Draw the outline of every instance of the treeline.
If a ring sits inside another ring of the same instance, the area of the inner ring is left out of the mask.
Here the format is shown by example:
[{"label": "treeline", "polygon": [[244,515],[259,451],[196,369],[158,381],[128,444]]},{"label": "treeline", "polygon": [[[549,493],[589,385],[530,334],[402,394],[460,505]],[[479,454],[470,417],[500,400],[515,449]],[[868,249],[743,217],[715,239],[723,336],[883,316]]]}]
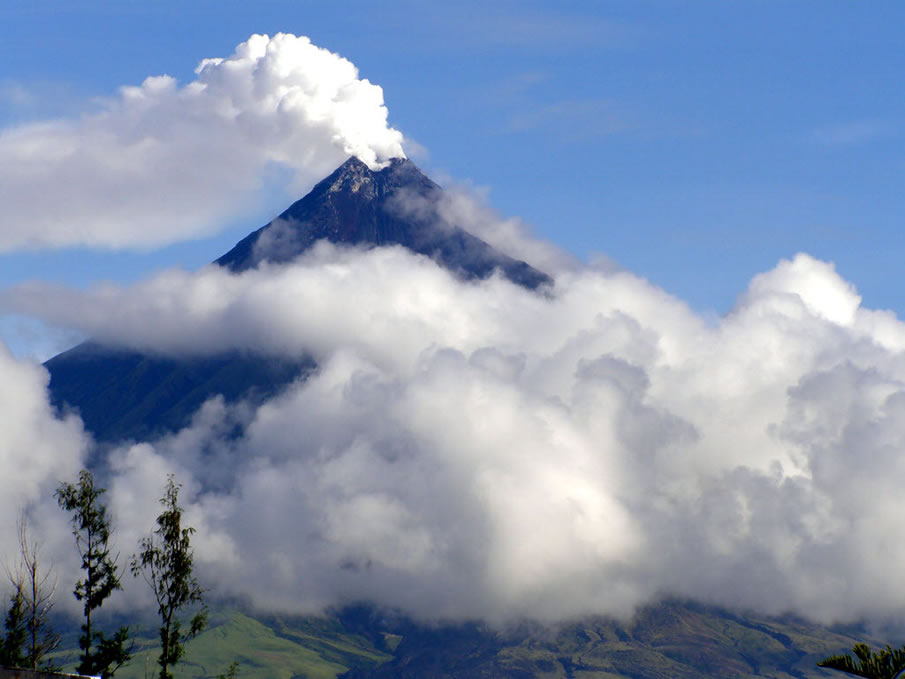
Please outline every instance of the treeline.
[{"label": "treeline", "polygon": [[[123,589],[117,555],[111,554],[112,522],[104,501],[105,489],[97,486],[90,471],[82,469],[75,483],[61,483],[54,493],[61,509],[69,514],[76,549],[81,561],[81,578],[74,584],[73,595],[82,604],[83,622],[80,629],[78,673],[109,679],[134,655],[134,636],[127,626],[109,635],[96,627],[94,615],[115,591]],[[183,655],[185,642],[199,633],[206,625],[207,611],[203,601],[203,591],[195,578],[191,542],[194,529],[183,525],[179,494],[181,486],[169,475],[161,502],[162,510],[150,535],[140,540],[137,552],[129,559],[129,571],[136,577],[143,577],[154,594],[161,623],[160,632],[159,679],[173,679],[172,669]],[[18,564],[6,570],[12,590],[0,640],[0,665],[54,672],[61,669],[54,655],[62,637],[49,624],[57,584],[51,570],[41,561],[38,543],[30,537],[24,513],[18,520]],[[182,627],[181,614],[189,608],[198,610]],[[236,667],[233,663],[226,676],[235,676]]]}]

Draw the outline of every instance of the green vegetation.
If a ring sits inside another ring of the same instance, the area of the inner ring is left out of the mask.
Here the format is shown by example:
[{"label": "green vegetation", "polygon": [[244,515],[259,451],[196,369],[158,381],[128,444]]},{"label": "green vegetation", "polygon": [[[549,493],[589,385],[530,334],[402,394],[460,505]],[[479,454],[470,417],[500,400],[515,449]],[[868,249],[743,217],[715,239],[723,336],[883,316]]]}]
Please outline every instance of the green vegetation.
[{"label": "green vegetation", "polygon": [[[120,627],[117,631],[101,630],[97,620],[98,609],[121,585],[115,556],[111,554],[112,521],[102,500],[106,490],[97,486],[90,471],[82,470],[76,484],[62,483],[55,493],[60,507],[71,514],[73,533],[84,576],[75,584],[74,595],[83,605],[84,621],[77,639],[75,632],[67,633],[65,647],[45,656],[40,667],[57,669],[56,663],[67,664],[66,670],[124,679],[147,679],[156,673],[152,669],[157,663],[160,679],[236,679],[240,677],[333,679],[351,669],[374,667],[392,658],[366,637],[346,630],[340,622],[329,618],[295,618],[288,622],[274,617],[259,621],[237,612],[219,615],[210,630],[203,632],[207,614],[202,601],[202,589],[194,577],[191,539],[194,529],[182,525],[182,509],[178,503],[180,486],[170,477],[160,504],[164,505],[153,534],[139,543],[139,552],[131,561],[133,575],[143,574],[154,592],[160,617],[159,638],[131,637],[130,627]],[[42,618],[31,619],[28,574],[34,576],[37,589],[45,582],[38,577],[37,548],[23,537],[22,549],[26,576],[10,579],[14,586],[0,641],[0,664],[21,667],[33,666],[29,647],[30,632],[41,631]],[[49,611],[53,590],[36,598],[41,611]],[[197,609],[183,632],[180,614],[187,608]],[[71,665],[76,643],[78,647],[78,661]],[[399,636],[388,635],[388,640],[398,642]],[[134,620],[143,619],[143,613],[136,612]]]},{"label": "green vegetation", "polygon": [[236,679],[238,671],[239,664],[237,661],[233,661],[224,673],[218,675],[216,679]]},{"label": "green vegetation", "polygon": [[[156,521],[157,527],[152,536],[141,540],[139,554],[132,557],[131,570],[135,576],[144,575],[155,596],[161,621],[160,632],[161,650],[158,661],[160,668],[159,679],[174,679],[169,667],[177,664],[184,653],[184,644],[202,631],[207,621],[207,612],[203,605],[203,592],[193,574],[193,553],[191,547],[191,537],[195,530],[191,527],[182,527],[182,509],[177,501],[181,486],[169,475],[165,492],[160,502],[164,508]],[[191,618],[188,632],[182,632],[179,615],[184,608],[201,605],[202,609]]]},{"label": "green vegetation", "polygon": [[59,486],[55,494],[61,508],[72,514],[73,533],[85,577],[77,582],[73,593],[76,599],[83,602],[83,610],[85,618],[79,643],[81,651],[80,662],[76,670],[81,674],[96,675],[108,679],[130,658],[129,637],[128,628],[122,627],[110,637],[92,627],[92,615],[114,591],[122,589],[115,557],[110,552],[110,541],[112,534],[112,522],[101,499],[106,489],[96,487],[92,473],[83,469],[76,485],[64,483]]},{"label": "green vegetation", "polygon": [[14,588],[21,597],[24,610],[26,632],[25,651],[26,649],[25,666],[33,670],[58,671],[60,667],[49,657],[60,643],[60,637],[52,628],[49,620],[54,604],[53,599],[56,583],[52,568],[48,568],[41,557],[39,544],[29,537],[28,522],[24,513],[19,516],[17,524],[19,551],[19,564],[10,575]]},{"label": "green vegetation", "polygon": [[868,645],[860,643],[853,646],[852,655],[844,654],[832,656],[817,663],[819,667],[837,670],[856,676],[872,679],[896,679],[905,669],[905,649],[892,649],[889,645],[877,652],[872,652]]},{"label": "green vegetation", "polygon": [[[186,645],[186,656],[173,671],[175,679],[211,679],[223,673],[230,663],[237,662],[236,678],[241,679],[292,679],[296,677],[307,677],[311,679],[334,679],[352,668],[370,668],[388,660],[392,657],[376,649],[365,639],[350,633],[334,622],[321,619],[303,619],[289,623],[279,620],[259,621],[237,611],[212,614],[209,627]],[[155,662],[158,646],[150,638],[137,640],[140,650],[133,661],[120,672],[117,679],[144,679]]]},{"label": "green vegetation", "polygon": [[398,679],[402,677],[441,679],[515,678],[572,679],[746,679],[769,677],[779,679],[826,677],[825,673],[816,667],[817,660],[834,651],[851,646],[852,637],[792,619],[772,619],[735,615],[723,610],[678,602],[668,602],[644,608],[627,624],[604,618],[592,618],[548,628],[534,626],[496,631],[477,625],[440,628],[409,628],[390,661],[373,670],[349,672],[348,679]]},{"label": "green vegetation", "polygon": [[60,668],[51,657],[60,642],[60,637],[51,627],[49,618],[52,610],[55,587],[52,568],[48,568],[41,557],[39,544],[29,537],[27,520],[24,514],[20,514],[17,524],[18,542],[18,563],[12,568],[6,566],[7,576],[13,591],[4,623],[4,633],[0,638],[0,665],[17,666],[35,670],[56,671]]},{"label": "green vegetation", "polygon": [[27,624],[25,612],[25,603],[21,583],[17,582],[13,593],[10,598],[10,605],[4,623],[4,635],[0,642],[0,665],[18,667],[26,666],[27,660],[25,653],[25,647],[27,635]]}]

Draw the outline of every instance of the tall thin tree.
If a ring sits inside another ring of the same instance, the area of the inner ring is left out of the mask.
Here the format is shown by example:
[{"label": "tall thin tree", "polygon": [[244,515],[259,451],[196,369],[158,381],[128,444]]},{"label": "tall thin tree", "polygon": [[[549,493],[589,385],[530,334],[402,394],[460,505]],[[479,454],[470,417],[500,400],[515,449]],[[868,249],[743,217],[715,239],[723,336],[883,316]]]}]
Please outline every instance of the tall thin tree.
[{"label": "tall thin tree", "polygon": [[[140,543],[140,552],[132,557],[131,568],[134,576],[143,575],[155,595],[161,620],[160,634],[161,652],[158,662],[161,668],[158,679],[174,679],[170,669],[178,662],[185,652],[185,642],[198,634],[206,626],[207,613],[203,603],[203,592],[193,573],[193,553],[191,547],[191,537],[195,531],[193,527],[182,527],[183,510],[178,501],[180,486],[170,474],[164,495],[160,500],[163,510],[156,520],[157,527],[150,537],[142,539]],[[183,633],[179,616],[182,609],[194,606],[202,607],[190,620],[188,632]]]},{"label": "tall thin tree", "polygon": [[32,670],[57,671],[60,667],[50,659],[50,654],[60,645],[60,636],[54,632],[50,624],[50,616],[53,608],[57,582],[52,568],[42,563],[39,542],[30,539],[27,519],[23,511],[19,517],[17,524],[20,563],[15,570],[15,575],[9,574],[10,581],[21,595],[23,602],[27,630],[25,647],[26,653],[26,666]]},{"label": "tall thin tree", "polygon": [[93,475],[87,470],[81,470],[76,486],[65,482],[57,488],[56,497],[61,508],[72,514],[71,521],[77,549],[81,558],[81,567],[86,577],[77,582],[74,591],[76,599],[82,602],[85,620],[79,642],[81,650],[78,672],[87,675],[98,675],[104,679],[112,677],[117,669],[131,658],[131,647],[128,627],[122,627],[110,638],[93,626],[92,614],[117,590],[122,588],[115,556],[111,553],[112,522],[101,499],[106,490],[95,485]]}]

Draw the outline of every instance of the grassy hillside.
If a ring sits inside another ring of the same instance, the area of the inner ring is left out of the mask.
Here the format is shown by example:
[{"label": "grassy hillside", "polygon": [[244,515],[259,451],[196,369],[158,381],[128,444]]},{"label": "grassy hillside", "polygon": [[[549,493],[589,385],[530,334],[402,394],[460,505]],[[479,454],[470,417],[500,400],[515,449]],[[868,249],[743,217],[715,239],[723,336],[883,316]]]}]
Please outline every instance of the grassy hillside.
[{"label": "grassy hillside", "polygon": [[[627,624],[600,617],[551,627],[527,624],[500,632],[480,624],[430,627],[361,607],[322,617],[251,616],[235,610],[213,614],[209,628],[189,644],[184,661],[176,668],[176,679],[213,679],[237,660],[241,679],[392,679],[718,679],[800,679],[841,676],[815,667],[816,661],[832,653],[849,650],[855,642],[866,640],[861,634],[835,631],[792,619],[764,619],[686,603],[669,602],[643,609]],[[141,679],[157,676],[155,638],[139,638],[136,657],[115,675],[120,679]]]},{"label": "grassy hillside", "polygon": [[377,667],[350,671],[348,679],[479,679],[501,678],[586,679],[750,679],[768,677],[779,679],[839,676],[815,667],[816,661],[832,653],[850,649],[853,644],[862,639],[795,620],[772,620],[737,616],[721,610],[680,603],[664,603],[641,611],[630,623],[622,624],[603,618],[589,619],[549,629],[530,627],[498,633],[480,626],[411,630],[396,649],[393,660]]},{"label": "grassy hillside", "polygon": [[[391,656],[378,650],[366,638],[345,631],[339,623],[331,618],[298,620],[288,623],[278,618],[258,620],[236,611],[215,614],[206,630],[187,645],[186,655],[174,671],[176,679],[208,679],[226,671],[231,662],[236,661],[241,665],[237,676],[244,678],[287,679],[306,677],[313,679],[332,679],[352,668],[367,668],[389,660]],[[131,662],[116,673],[117,679],[143,679],[156,676],[159,671],[156,661],[159,650],[154,637],[137,638],[137,652]]]}]

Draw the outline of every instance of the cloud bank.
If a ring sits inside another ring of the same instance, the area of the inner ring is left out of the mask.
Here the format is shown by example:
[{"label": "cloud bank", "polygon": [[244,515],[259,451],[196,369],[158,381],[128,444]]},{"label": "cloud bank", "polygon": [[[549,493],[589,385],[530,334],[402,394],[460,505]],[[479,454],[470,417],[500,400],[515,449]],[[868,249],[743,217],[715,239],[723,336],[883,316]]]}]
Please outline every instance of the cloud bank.
[{"label": "cloud bank", "polygon": [[0,412],[3,418],[3,426],[0,432],[0,561],[5,588],[6,572],[15,572],[18,556],[16,525],[19,516],[27,507],[30,511],[30,536],[40,544],[42,553],[49,558],[40,562],[44,569],[54,560],[62,569],[74,567],[77,563],[71,552],[58,549],[69,535],[65,521],[61,521],[52,498],[58,479],[75,477],[86,459],[90,443],[79,419],[73,415],[58,416],[50,406],[47,392],[48,374],[41,366],[29,361],[16,360],[0,343]]},{"label": "cloud bank", "polygon": [[404,249],[344,250],[324,245],[295,262],[233,275],[212,267],[196,273],[167,272],[137,286],[76,292],[32,286],[7,292],[1,302],[123,345],[181,354],[240,349],[290,357],[310,349],[320,362],[318,373],[257,408],[211,400],[188,428],[163,440],[127,443],[108,453],[109,486],[122,544],[129,544],[151,527],[166,472],[183,481],[203,578],[219,591],[245,594],[264,607],[302,612],[365,598],[425,618],[506,620],[525,616],[552,621],[589,613],[626,614],[665,593],[774,614],[791,611],[822,621],[897,615],[905,601],[898,565],[905,556],[903,533],[905,462],[905,326],[893,314],[865,309],[855,289],[827,263],[801,254],[754,278],[731,313],[715,322],[631,273],[577,267],[559,271],[551,295],[537,295],[498,277],[468,284]]},{"label": "cloud bank", "polygon": [[139,86],[122,87],[118,95],[102,105],[101,111],[75,120],[57,120],[0,129],[0,251],[56,247],[147,248],[207,235],[252,204],[264,181],[283,180],[296,196],[353,154],[374,168],[393,157],[404,156],[401,133],[389,126],[381,88],[360,77],[350,61],[312,44],[307,37],[279,33],[275,36],[253,35],[229,57],[202,60],[193,81],[181,86],[169,75],[149,77]]}]

